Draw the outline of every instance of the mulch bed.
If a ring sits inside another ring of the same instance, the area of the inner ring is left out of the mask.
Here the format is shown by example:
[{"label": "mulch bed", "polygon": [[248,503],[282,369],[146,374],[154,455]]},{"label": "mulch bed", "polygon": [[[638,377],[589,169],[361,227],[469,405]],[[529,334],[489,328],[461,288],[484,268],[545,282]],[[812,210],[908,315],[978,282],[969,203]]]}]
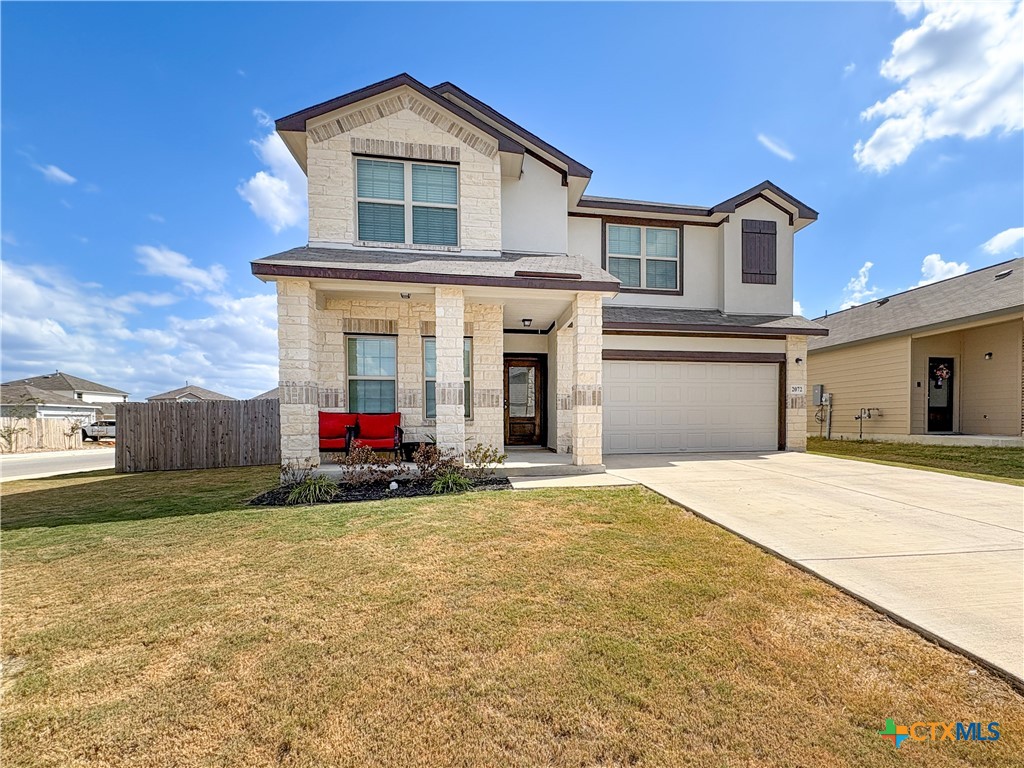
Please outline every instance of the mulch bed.
[{"label": "mulch bed", "polygon": [[[336,503],[372,501],[396,498],[405,498],[434,495],[429,481],[417,480],[399,480],[397,489],[393,491],[389,489],[389,483],[366,484],[358,486],[340,486],[339,492],[328,503]],[[251,506],[288,506],[287,497],[294,486],[290,485],[276,488],[259,495],[248,502]],[[511,484],[506,477],[486,477],[471,480],[472,486],[468,492],[502,490],[511,490]]]}]

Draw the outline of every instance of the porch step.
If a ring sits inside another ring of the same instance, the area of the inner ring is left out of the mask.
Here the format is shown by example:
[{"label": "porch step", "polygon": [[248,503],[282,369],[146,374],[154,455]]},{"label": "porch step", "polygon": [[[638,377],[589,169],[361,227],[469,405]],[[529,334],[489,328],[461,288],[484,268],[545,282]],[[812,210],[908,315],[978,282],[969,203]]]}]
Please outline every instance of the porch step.
[{"label": "porch step", "polygon": [[575,466],[570,454],[559,454],[545,449],[527,448],[506,448],[507,458],[504,464],[496,469],[496,475],[508,477],[561,476],[604,473],[605,469],[604,464]]}]

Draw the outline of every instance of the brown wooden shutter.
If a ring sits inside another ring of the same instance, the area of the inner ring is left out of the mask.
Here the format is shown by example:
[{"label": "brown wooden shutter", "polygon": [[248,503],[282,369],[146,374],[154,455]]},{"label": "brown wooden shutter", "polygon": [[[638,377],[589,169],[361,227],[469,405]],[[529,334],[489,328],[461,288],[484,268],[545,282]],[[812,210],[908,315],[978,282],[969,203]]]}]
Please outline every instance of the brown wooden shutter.
[{"label": "brown wooden shutter", "polygon": [[775,284],[777,259],[776,244],[777,226],[775,221],[754,220],[742,219],[742,282],[758,284]]}]

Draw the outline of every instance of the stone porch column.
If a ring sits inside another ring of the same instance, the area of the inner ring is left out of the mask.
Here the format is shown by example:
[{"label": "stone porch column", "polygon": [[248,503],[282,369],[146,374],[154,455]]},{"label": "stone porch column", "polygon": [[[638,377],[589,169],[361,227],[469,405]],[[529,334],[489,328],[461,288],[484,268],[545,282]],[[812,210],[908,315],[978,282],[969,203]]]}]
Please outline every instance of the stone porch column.
[{"label": "stone porch column", "polygon": [[[785,447],[787,451],[805,451],[807,443],[807,336],[786,336],[786,390],[784,394],[786,405],[786,443]],[[802,387],[803,394],[791,395],[793,385]],[[800,364],[795,363],[797,358],[801,359]]]},{"label": "stone porch column", "polygon": [[318,378],[319,353],[322,343],[319,330],[316,292],[306,280],[285,279],[277,281],[278,299],[279,375],[281,434],[281,467],[319,467]]},{"label": "stone porch column", "polygon": [[503,306],[499,304],[472,305],[473,314],[472,333],[473,340],[472,373],[472,407],[473,435],[467,444],[471,447],[478,441],[495,449],[500,453],[504,451],[503,368],[504,337],[503,332]]},{"label": "stone porch column", "polygon": [[572,397],[573,401],[573,464],[578,465],[598,465],[603,463],[602,446],[602,360],[603,336],[602,295],[594,293],[577,293],[573,308],[574,326]]},{"label": "stone porch column", "polygon": [[564,454],[573,453],[573,399],[575,344],[575,329],[567,326],[557,330],[556,335],[556,451]]},{"label": "stone porch column", "polygon": [[439,448],[452,451],[460,457],[465,452],[464,357],[464,327],[465,311],[463,290],[457,287],[440,286],[435,289],[435,303],[436,325],[435,331],[436,355],[436,442]]}]

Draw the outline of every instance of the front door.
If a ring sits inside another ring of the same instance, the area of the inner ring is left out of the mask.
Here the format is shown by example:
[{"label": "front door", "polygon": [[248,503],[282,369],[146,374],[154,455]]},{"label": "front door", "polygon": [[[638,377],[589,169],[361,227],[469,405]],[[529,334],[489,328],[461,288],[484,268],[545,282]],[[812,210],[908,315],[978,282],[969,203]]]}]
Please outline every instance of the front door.
[{"label": "front door", "polygon": [[504,373],[504,397],[505,441],[507,445],[543,445],[544,368],[542,358],[534,356],[507,356],[505,360]]},{"label": "front door", "polygon": [[954,358],[941,357],[930,357],[928,363],[928,379],[927,432],[954,432]]}]

